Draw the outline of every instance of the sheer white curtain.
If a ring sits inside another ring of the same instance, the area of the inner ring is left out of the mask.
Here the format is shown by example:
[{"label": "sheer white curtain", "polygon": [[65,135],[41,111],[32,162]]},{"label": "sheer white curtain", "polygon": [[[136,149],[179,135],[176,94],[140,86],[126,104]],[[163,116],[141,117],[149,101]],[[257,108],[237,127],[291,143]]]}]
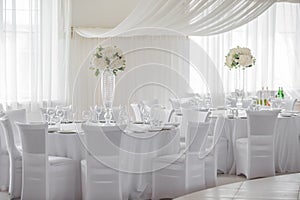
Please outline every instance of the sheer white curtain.
[{"label": "sheer white curtain", "polygon": [[[284,90],[289,92],[291,96],[300,98],[300,84],[299,80],[300,74],[299,68],[300,64],[300,4],[282,3],[277,3],[272,6],[263,14],[253,21],[237,29],[222,34],[211,36],[195,36],[190,38],[198,43],[208,54],[216,66],[223,80],[224,88],[226,92],[230,92],[234,91],[234,70],[230,71],[224,66],[225,60],[225,56],[231,48],[238,46],[245,47],[249,47],[256,58],[256,66],[246,69],[246,90],[253,92],[267,86],[271,89],[277,90],[279,86],[284,88]],[[206,89],[198,84],[197,77],[193,77],[193,73],[191,70],[191,82],[192,88],[199,92]]]},{"label": "sheer white curtain", "polygon": [[71,77],[70,82],[72,94],[71,103],[75,105],[79,114],[83,110],[87,110],[91,106],[97,104],[101,105],[100,81],[100,77],[95,77],[93,71],[89,70],[90,64],[90,54],[97,45],[108,46],[117,46],[124,52],[126,59],[126,68],[124,72],[119,72],[116,78],[116,85],[114,106],[123,105],[127,105],[132,102],[137,102],[144,100],[158,99],[160,103],[168,105],[169,99],[175,95],[182,96],[188,91],[189,81],[189,63],[175,54],[179,54],[188,59],[189,57],[189,39],[184,36],[154,35],[128,36],[124,37],[121,35],[117,37],[110,38],[92,39],[84,38],[79,35],[75,34],[71,41],[70,62],[70,71]]},{"label": "sheer white curtain", "polygon": [[0,102],[7,106],[15,107],[20,106],[27,106],[31,109],[37,108],[37,105],[47,102],[50,103],[55,101],[66,102],[68,95],[67,89],[68,61],[69,31],[69,19],[70,4],[69,0],[53,0],[49,1],[39,0],[0,0],[0,8],[1,12],[0,19]]}]

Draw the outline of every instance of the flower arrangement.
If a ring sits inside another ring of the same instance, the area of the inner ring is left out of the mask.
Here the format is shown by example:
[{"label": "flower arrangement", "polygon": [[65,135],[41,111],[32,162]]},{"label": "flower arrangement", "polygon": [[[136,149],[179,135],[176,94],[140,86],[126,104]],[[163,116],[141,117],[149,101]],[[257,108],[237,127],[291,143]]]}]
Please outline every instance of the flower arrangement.
[{"label": "flower arrangement", "polygon": [[251,50],[248,48],[242,48],[238,46],[237,47],[237,48],[230,49],[230,50],[227,56],[225,57],[226,59],[225,65],[229,67],[231,69],[235,68],[236,69],[240,67],[244,68],[243,69],[254,66],[256,61],[255,57],[251,55]]},{"label": "flower arrangement", "polygon": [[91,65],[90,69],[95,71],[95,76],[97,76],[101,73],[99,72],[105,69],[105,68],[109,68],[113,70],[114,75],[116,75],[118,71],[124,71],[125,67],[126,61],[122,52],[118,47],[114,46],[103,47],[100,45],[101,46],[97,47],[95,52],[92,56],[90,61]]}]

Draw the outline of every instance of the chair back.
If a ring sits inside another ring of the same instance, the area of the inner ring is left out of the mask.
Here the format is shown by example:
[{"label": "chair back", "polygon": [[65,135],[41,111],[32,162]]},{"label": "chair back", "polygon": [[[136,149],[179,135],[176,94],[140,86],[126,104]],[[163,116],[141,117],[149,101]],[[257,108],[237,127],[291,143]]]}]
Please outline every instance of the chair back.
[{"label": "chair back", "polygon": [[46,146],[46,136],[48,131],[48,127],[46,123],[32,124],[16,123],[20,131],[21,138],[23,150],[22,157],[22,199],[48,199],[47,177],[48,155]]},{"label": "chair back", "polygon": [[[82,128],[86,135],[86,142],[89,153],[96,157],[118,156],[119,154],[119,144],[122,132],[122,130],[117,126],[100,126],[84,124],[83,123]],[[113,137],[110,135],[115,135],[114,139],[110,139]]]},{"label": "chair back", "polygon": [[294,110],[295,105],[297,101],[297,99],[284,99],[283,101],[284,105],[283,103],[283,108],[287,110]]},{"label": "chair back", "polygon": [[141,113],[139,107],[139,105],[135,103],[134,103],[130,104],[130,105],[133,111],[135,119],[135,121],[142,121]]},{"label": "chair back", "polygon": [[20,152],[17,148],[15,144],[12,126],[7,116],[3,116],[0,120],[1,125],[4,132],[7,148],[10,160],[10,174],[9,189],[10,197],[13,198],[19,198],[21,195],[22,184],[21,169],[21,165],[20,161],[22,157]]},{"label": "chair back", "polygon": [[205,112],[199,111],[192,109],[182,109],[182,120],[180,130],[180,136],[186,138],[187,134],[187,130],[188,122],[206,122],[208,119],[209,114],[210,116],[210,112]]},{"label": "chair back", "polygon": [[204,145],[208,135],[208,131],[210,123],[204,122],[188,122],[187,134],[187,138],[186,143],[188,152],[198,152],[202,149]]},{"label": "chair back", "polygon": [[163,123],[166,122],[167,118],[166,112],[164,107],[163,106],[159,104],[154,104],[156,105],[152,105],[150,111],[150,118],[151,120]]},{"label": "chair back", "polygon": [[145,100],[141,101],[141,103],[143,106],[147,106],[150,107],[154,105],[159,104],[159,103],[158,99],[153,99],[151,100]]},{"label": "chair back", "polygon": [[21,140],[19,130],[17,127],[16,122],[26,123],[27,120],[26,115],[26,110],[24,109],[17,109],[19,110],[15,110],[7,111],[6,114],[11,124],[14,137],[14,141],[17,147],[21,145]]},{"label": "chair back", "polygon": [[5,116],[0,119],[1,126],[2,124],[2,129],[4,132],[7,148],[8,152],[12,158],[17,157],[21,155],[19,151],[18,151],[14,140],[14,136],[12,126],[7,116]]},{"label": "chair back", "polygon": [[[5,151],[7,151],[7,147],[5,139],[5,132],[2,126],[0,124],[0,154]],[[5,113],[0,110],[0,118],[4,117],[5,115]]]},{"label": "chair back", "polygon": [[117,126],[103,127],[84,124],[83,123],[82,128],[86,135],[86,145],[87,150],[86,161],[86,181],[87,199],[97,199],[100,197],[103,199],[122,199],[121,188],[121,182],[119,179],[119,162],[118,158],[119,150],[118,146],[113,143],[106,135],[118,134],[122,132]]},{"label": "chair back", "polygon": [[250,179],[255,177],[259,177],[270,176],[275,175],[274,146],[274,133],[278,115],[280,111],[278,110],[274,110],[272,111],[247,111],[248,139],[248,155],[247,164],[248,165],[247,178]]},{"label": "chair back", "polygon": [[247,111],[248,134],[249,136],[254,135],[261,136],[268,135],[272,135],[274,134],[275,124],[276,124],[278,115],[280,111],[279,110],[275,110],[269,111],[270,110],[266,110],[264,111]]}]

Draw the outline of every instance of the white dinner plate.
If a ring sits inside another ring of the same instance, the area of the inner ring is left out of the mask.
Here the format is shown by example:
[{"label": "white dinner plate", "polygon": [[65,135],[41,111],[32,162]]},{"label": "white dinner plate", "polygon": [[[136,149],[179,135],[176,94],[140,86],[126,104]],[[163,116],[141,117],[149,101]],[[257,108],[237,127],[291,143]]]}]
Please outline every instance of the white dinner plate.
[{"label": "white dinner plate", "polygon": [[78,132],[74,130],[61,130],[56,132],[59,132],[57,133],[64,134],[75,134]]},{"label": "white dinner plate", "polygon": [[292,117],[294,115],[291,113],[280,113],[280,116],[285,117]]},{"label": "white dinner plate", "polygon": [[155,132],[160,131],[164,128],[160,127],[155,128],[157,127],[153,128],[155,127],[151,128],[147,131],[151,132]]}]

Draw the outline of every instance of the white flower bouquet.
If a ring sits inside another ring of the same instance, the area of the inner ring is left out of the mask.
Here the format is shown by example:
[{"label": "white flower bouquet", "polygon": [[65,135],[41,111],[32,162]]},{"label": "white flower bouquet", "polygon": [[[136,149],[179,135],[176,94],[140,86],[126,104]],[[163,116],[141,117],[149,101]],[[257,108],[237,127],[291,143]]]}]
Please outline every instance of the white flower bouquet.
[{"label": "white flower bouquet", "polygon": [[113,70],[114,75],[116,75],[118,71],[124,71],[125,67],[126,61],[122,52],[118,47],[114,46],[103,47],[100,45],[101,46],[97,47],[95,52],[92,56],[90,61],[91,65],[90,69],[95,71],[95,76],[97,76],[101,73],[99,72],[105,69],[105,68],[109,68]]},{"label": "white flower bouquet", "polygon": [[230,49],[230,50],[227,56],[225,57],[226,59],[225,65],[229,67],[230,69],[242,67],[243,69],[254,66],[256,61],[255,57],[251,55],[251,50],[248,48],[242,48],[238,46],[237,48]]}]

